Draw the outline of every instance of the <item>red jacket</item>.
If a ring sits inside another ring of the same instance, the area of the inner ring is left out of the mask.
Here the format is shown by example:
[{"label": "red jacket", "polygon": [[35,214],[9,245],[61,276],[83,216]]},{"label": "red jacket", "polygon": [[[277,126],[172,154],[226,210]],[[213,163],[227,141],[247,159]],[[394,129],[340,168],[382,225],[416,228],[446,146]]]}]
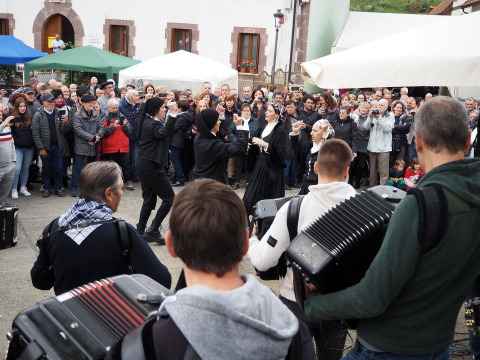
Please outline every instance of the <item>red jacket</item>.
[{"label": "red jacket", "polygon": [[104,137],[102,141],[102,154],[117,153],[129,153],[129,139],[127,135],[131,133],[131,126],[124,116],[120,114],[120,116],[114,116],[110,121],[110,125],[108,125],[110,114],[108,114],[104,121],[104,127],[114,126],[115,117],[126,124],[122,126],[118,126],[112,134],[107,137]]},{"label": "red jacket", "polygon": [[410,167],[407,167],[405,174],[405,178],[409,179],[411,176],[424,175],[425,175],[425,172],[420,168],[417,173],[414,172],[410,170]]}]

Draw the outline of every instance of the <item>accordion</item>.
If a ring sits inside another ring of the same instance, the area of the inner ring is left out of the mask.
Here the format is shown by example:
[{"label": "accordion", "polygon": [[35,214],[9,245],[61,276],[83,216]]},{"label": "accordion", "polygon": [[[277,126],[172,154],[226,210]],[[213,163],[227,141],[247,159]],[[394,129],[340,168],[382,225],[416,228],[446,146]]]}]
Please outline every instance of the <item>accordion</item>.
[{"label": "accordion", "polygon": [[17,244],[17,233],[18,211],[18,207],[13,205],[0,205],[0,250],[3,249],[12,247]]},{"label": "accordion", "polygon": [[46,358],[50,360],[73,359],[89,360],[94,359],[103,359],[106,355],[110,345],[132,330],[143,324],[150,313],[158,311],[158,300],[153,304],[138,301],[150,298],[165,298],[173,293],[148,277],[143,275],[121,275],[85,285],[58,296],[42,301],[18,314],[13,322],[12,331],[6,335],[10,342],[7,360],[12,360],[29,353],[28,359]]},{"label": "accordion", "polygon": [[[307,227],[292,241],[287,250],[286,256],[293,268],[296,299],[302,308],[306,297],[305,287],[303,281],[310,282],[316,287],[319,293],[326,294],[342,290],[358,283],[364,276],[379,250],[397,203],[407,194],[403,191],[389,186],[379,186],[365,191],[345,201],[331,209]],[[354,327],[352,322],[349,326]]]}]

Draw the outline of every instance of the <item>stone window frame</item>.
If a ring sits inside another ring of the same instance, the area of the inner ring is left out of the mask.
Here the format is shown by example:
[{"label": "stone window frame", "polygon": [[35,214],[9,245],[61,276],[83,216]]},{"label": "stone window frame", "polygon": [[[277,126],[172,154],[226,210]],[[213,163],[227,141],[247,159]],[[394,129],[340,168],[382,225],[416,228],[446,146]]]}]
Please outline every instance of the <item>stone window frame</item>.
[{"label": "stone window frame", "polygon": [[232,48],[232,52],[230,55],[230,63],[232,68],[238,71],[238,67],[239,39],[240,34],[256,34],[259,38],[258,56],[257,73],[260,73],[265,70],[266,64],[267,63],[266,46],[268,42],[268,37],[266,28],[250,27],[234,27],[233,31],[231,34]]},{"label": "stone window frame", "polygon": [[298,32],[295,33],[299,35],[297,35],[295,41],[295,60],[293,63],[293,68],[290,72],[295,74],[295,83],[303,82],[301,75],[301,64],[306,61],[307,55],[308,34],[308,30],[310,17],[310,3],[306,3],[299,9],[301,9],[298,15],[297,26]]},{"label": "stone window frame", "polygon": [[165,30],[166,46],[163,54],[168,54],[172,52],[171,50],[172,46],[172,36],[173,30],[191,30],[192,35],[190,41],[191,42],[190,46],[191,50],[190,52],[194,54],[199,54],[197,47],[197,43],[199,40],[199,35],[198,24],[180,23],[167,23],[167,26]]},{"label": "stone window frame", "polygon": [[84,29],[81,21],[77,13],[72,8],[71,0],[67,0],[63,3],[50,2],[46,0],[43,7],[39,12],[36,17],[33,24],[32,31],[34,35],[34,47],[36,50],[43,51],[45,23],[48,18],[53,15],[58,14],[65,16],[71,23],[75,34],[75,47],[79,47],[83,46]]},{"label": "stone window frame", "polygon": [[8,22],[8,34],[6,35],[12,35],[13,37],[13,31],[15,28],[15,24],[14,15],[9,13],[0,13],[0,19],[6,19]]},{"label": "stone window frame", "polygon": [[110,26],[125,26],[128,28],[127,51],[127,56],[131,58],[135,57],[135,51],[134,40],[136,33],[136,28],[134,20],[107,19],[106,18],[103,26],[103,30],[105,38],[105,42],[102,49],[109,51],[110,47]]}]

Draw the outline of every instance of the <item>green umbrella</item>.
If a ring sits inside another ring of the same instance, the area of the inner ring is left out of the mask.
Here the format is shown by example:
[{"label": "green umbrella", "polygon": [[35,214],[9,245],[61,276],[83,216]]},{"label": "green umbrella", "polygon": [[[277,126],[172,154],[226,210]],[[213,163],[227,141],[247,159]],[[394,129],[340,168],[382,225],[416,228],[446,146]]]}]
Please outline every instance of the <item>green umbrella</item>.
[{"label": "green umbrella", "polygon": [[37,70],[44,70],[55,69],[81,71],[102,73],[106,73],[107,78],[113,78],[113,74],[139,63],[140,61],[91,46],[85,46],[59,52],[25,63],[25,81],[28,82],[30,77],[30,71]]}]

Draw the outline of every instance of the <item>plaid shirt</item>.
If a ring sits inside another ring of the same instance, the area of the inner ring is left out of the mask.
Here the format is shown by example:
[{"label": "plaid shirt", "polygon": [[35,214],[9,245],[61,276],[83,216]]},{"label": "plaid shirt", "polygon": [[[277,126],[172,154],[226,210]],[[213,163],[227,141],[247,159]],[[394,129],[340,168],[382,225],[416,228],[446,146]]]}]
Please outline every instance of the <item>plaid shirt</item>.
[{"label": "plaid shirt", "polygon": [[[93,223],[99,221],[105,221],[112,220],[113,211],[108,206],[105,202],[87,201],[82,197],[68,212],[60,216],[58,222],[58,226],[77,225],[81,223]],[[76,228],[63,232],[79,245],[98,227],[102,225],[92,225],[82,228]]]}]

